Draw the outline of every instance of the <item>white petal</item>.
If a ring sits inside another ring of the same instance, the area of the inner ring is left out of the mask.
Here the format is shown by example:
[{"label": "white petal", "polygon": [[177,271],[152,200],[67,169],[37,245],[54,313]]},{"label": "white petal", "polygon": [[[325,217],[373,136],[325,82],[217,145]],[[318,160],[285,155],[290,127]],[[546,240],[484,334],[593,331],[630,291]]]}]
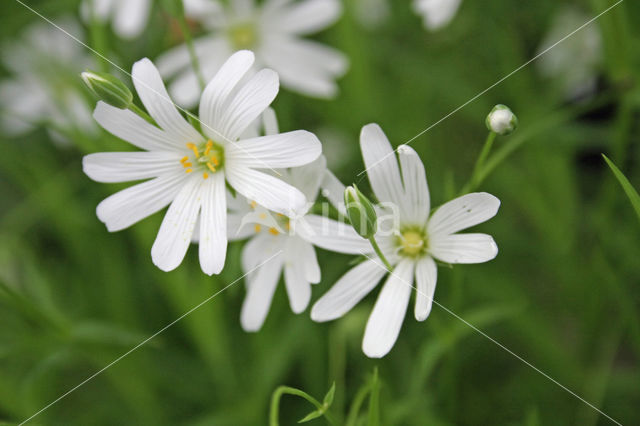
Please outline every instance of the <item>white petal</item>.
[{"label": "white petal", "polygon": [[366,327],[362,347],[365,354],[372,358],[380,358],[384,356],[390,351],[398,337],[407,309],[412,288],[414,263],[410,260],[404,259],[397,266],[387,280],[379,295]]},{"label": "white petal", "polygon": [[222,127],[221,117],[228,102],[228,98],[238,83],[252,66],[254,61],[254,53],[244,50],[235,53],[223,64],[219,70],[207,85],[201,97],[199,112],[199,116],[203,123],[203,131],[210,137],[216,139],[220,138],[219,132]]},{"label": "white petal", "polygon": [[227,145],[225,152],[225,160],[230,165],[253,168],[284,168],[300,166],[310,163],[319,157],[322,149],[319,141],[314,134],[303,130],[299,130],[280,134],[247,139]]},{"label": "white petal", "polygon": [[190,244],[201,204],[201,186],[204,179],[197,177],[191,177],[187,181],[174,200],[166,213],[155,241],[151,250],[152,259],[154,264],[164,271],[170,271],[176,268],[182,261]]},{"label": "white petal", "polygon": [[220,273],[224,266],[225,262],[227,247],[227,214],[225,181],[223,172],[214,173],[214,174],[202,183],[202,209],[200,219],[199,258],[201,267],[204,272],[209,275]]},{"label": "white petal", "polygon": [[228,183],[238,192],[248,199],[255,201],[269,210],[289,216],[295,216],[297,211],[305,208],[306,200],[304,194],[294,187],[274,177],[252,169],[237,167],[225,167]]},{"label": "white petal", "polygon": [[437,259],[449,263],[465,263],[465,264],[486,262],[496,257],[499,249],[491,236],[485,234],[475,233],[464,234],[439,235],[430,239],[429,244],[429,252]]},{"label": "white petal", "polygon": [[227,237],[229,241],[237,241],[245,239],[255,234],[254,228],[250,226],[246,226],[246,221],[243,223],[243,219],[247,213],[240,214],[236,213],[229,213],[227,216]]},{"label": "white petal", "polygon": [[403,204],[403,188],[398,165],[394,152],[386,136],[382,130],[376,123],[363,126],[360,137],[360,143],[366,171],[373,190],[379,202],[391,202],[400,208]]},{"label": "white petal", "polygon": [[125,38],[132,38],[138,36],[146,26],[150,10],[151,3],[150,0],[127,0],[119,2],[114,19],[114,29],[117,34]]},{"label": "white petal", "polygon": [[418,154],[410,147],[406,145],[402,145],[397,149],[402,173],[403,182],[405,190],[404,205],[401,211],[401,218],[406,222],[417,225],[424,226],[426,223],[430,213],[430,200],[424,166]]},{"label": "white petal", "polygon": [[221,128],[221,132],[228,140],[235,141],[242,133],[271,103],[275,98],[279,89],[279,79],[278,75],[275,71],[268,69],[262,69],[252,76],[238,91],[222,113],[220,121]]},{"label": "white petal", "polygon": [[329,251],[348,254],[364,254],[371,253],[373,250],[369,242],[357,234],[351,225],[340,222],[318,215],[307,215],[295,221],[295,233],[314,245]]},{"label": "white petal", "polygon": [[279,133],[279,127],[276,114],[273,108],[269,107],[262,113],[262,123],[264,130],[264,135],[274,135]]},{"label": "white petal", "polygon": [[265,20],[271,29],[288,33],[303,35],[304,34],[312,34],[324,29],[334,23],[340,16],[342,12],[342,7],[340,1],[336,0],[308,0],[292,4],[288,4],[283,7],[270,11],[269,17]]},{"label": "white petal", "polygon": [[414,10],[423,16],[424,22],[424,26],[428,29],[434,31],[446,26],[454,17],[461,3],[461,0],[414,0]]},{"label": "white petal", "polygon": [[120,138],[142,149],[149,150],[174,150],[183,149],[184,145],[173,138],[168,134],[162,130],[151,124],[136,114],[129,110],[118,109],[99,100],[92,117],[106,130],[115,136]]},{"label": "white petal", "polygon": [[334,80],[343,75],[348,67],[348,61],[342,53],[334,49],[310,41],[272,35],[264,40],[261,47],[262,59],[266,65],[278,72],[282,85],[303,94],[321,98],[331,98],[336,96],[338,88]]},{"label": "white petal", "polygon": [[196,143],[203,140],[202,136],[194,129],[180,113],[169,96],[159,73],[153,63],[149,59],[145,58],[138,61],[133,65],[132,72],[132,79],[137,92],[142,102],[153,119],[157,122],[159,126],[179,142],[184,144],[188,142]]},{"label": "white petal", "polygon": [[292,311],[297,314],[303,312],[307,307],[311,297],[311,286],[309,281],[306,277],[305,261],[309,251],[313,252],[313,248],[310,244],[299,238],[295,237],[289,237],[286,242],[284,254],[285,258],[284,270],[285,284],[289,299]]},{"label": "white petal", "polygon": [[83,170],[89,177],[95,181],[108,183],[111,182],[122,182],[146,179],[160,176],[173,171],[179,171],[181,167],[179,161],[181,157],[179,153],[175,152],[168,152],[156,151],[154,152],[120,152],[98,153],[86,155],[83,159]]},{"label": "white petal", "polygon": [[283,263],[283,256],[281,252],[260,266],[251,277],[248,284],[247,293],[242,306],[241,315],[241,322],[242,328],[246,331],[258,331],[262,326],[269,310],[275,289],[279,279]]},{"label": "white petal", "polygon": [[430,236],[451,234],[486,221],[494,216],[498,211],[500,204],[500,200],[488,193],[470,193],[447,202],[436,210],[429,220],[428,227],[428,232]]},{"label": "white petal", "polygon": [[437,268],[434,260],[430,257],[424,257],[416,263],[416,295],[415,310],[414,312],[416,320],[423,321],[427,318],[431,310],[436,286],[437,276]]},{"label": "white petal", "polygon": [[[318,192],[326,170],[326,160],[324,156],[320,155],[313,161],[301,167],[294,167],[289,170],[289,174],[290,178],[289,182],[293,184],[302,191],[310,202],[315,201],[318,195]],[[318,140],[318,145],[321,150],[320,144]]]},{"label": "white petal", "polygon": [[128,188],[110,196],[101,202],[97,207],[97,215],[111,233],[124,229],[162,209],[171,202],[181,189],[187,177],[184,172],[175,172]]},{"label": "white petal", "polygon": [[323,295],[313,306],[311,312],[311,317],[313,321],[320,322],[329,321],[341,317],[350,310],[375,287],[386,272],[386,270],[378,265],[377,261],[367,260],[356,266],[350,270],[339,279],[328,292]]},{"label": "white petal", "polygon": [[329,170],[327,168],[321,186],[323,191],[321,192],[342,215],[346,215],[346,211],[344,203],[344,192],[346,188],[344,184]]}]

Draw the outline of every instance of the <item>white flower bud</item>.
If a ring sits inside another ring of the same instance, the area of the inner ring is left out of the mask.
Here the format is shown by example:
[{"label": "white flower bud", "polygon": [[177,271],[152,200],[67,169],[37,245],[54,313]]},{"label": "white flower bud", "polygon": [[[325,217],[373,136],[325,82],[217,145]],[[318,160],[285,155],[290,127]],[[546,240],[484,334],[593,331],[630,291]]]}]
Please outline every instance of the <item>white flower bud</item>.
[{"label": "white flower bud", "polygon": [[506,106],[498,103],[492,110],[486,118],[486,125],[489,130],[500,135],[507,135],[513,132],[517,128],[518,120],[514,113]]}]

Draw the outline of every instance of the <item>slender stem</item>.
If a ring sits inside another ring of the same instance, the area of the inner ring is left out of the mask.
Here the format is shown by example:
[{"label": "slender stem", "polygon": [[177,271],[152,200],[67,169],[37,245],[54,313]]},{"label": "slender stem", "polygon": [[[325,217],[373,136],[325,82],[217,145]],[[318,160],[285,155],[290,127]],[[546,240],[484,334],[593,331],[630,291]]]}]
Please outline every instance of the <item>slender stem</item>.
[{"label": "slender stem", "polygon": [[497,135],[494,131],[490,131],[486,139],[483,147],[478,157],[474,166],[472,174],[468,182],[464,186],[462,190],[460,195],[468,192],[477,186],[480,177],[480,173],[487,159],[492,148],[493,143]]},{"label": "slender stem", "polygon": [[177,0],[181,2],[179,6],[181,9],[178,18],[179,25],[185,41],[189,54],[192,67],[195,73],[202,91],[205,87],[205,80],[200,67],[198,58],[196,54],[195,48],[191,34],[185,18],[183,0]]},{"label": "slender stem", "polygon": [[157,124],[154,119],[150,116],[143,110],[133,103],[131,103],[128,108],[135,113],[147,121],[155,126],[157,126]]},{"label": "slender stem", "polygon": [[95,7],[94,2],[91,2],[90,13],[90,23],[89,27],[92,47],[95,51],[94,54],[100,70],[104,72],[108,71],[108,63],[103,55],[107,55],[107,39],[105,36],[105,24],[99,20],[95,11]]},{"label": "slender stem", "polygon": [[332,414],[327,409],[324,405],[305,392],[298,389],[286,386],[279,386],[274,392],[272,396],[270,411],[270,419],[269,426],[278,426],[279,422],[278,418],[279,414],[279,403],[282,395],[287,394],[302,397],[315,406],[317,409],[322,411],[324,416],[331,425],[337,425],[336,421]]},{"label": "slender stem", "polygon": [[384,255],[376,241],[374,237],[375,236],[372,236],[368,238],[375,252],[385,265],[388,271],[392,271],[392,268],[390,264]]}]

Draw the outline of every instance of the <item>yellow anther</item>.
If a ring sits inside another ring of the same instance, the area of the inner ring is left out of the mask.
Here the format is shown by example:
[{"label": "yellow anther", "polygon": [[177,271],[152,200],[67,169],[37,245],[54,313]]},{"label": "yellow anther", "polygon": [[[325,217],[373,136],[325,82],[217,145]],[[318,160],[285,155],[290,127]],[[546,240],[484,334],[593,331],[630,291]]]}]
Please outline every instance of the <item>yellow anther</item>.
[{"label": "yellow anther", "polygon": [[203,174],[203,178],[206,179],[209,177],[209,174],[205,172]]},{"label": "yellow anther", "polygon": [[189,168],[190,169],[186,169],[185,172],[185,173],[189,173],[193,172],[193,169]]},{"label": "yellow anther", "polygon": [[186,146],[193,151],[196,158],[199,158],[200,156],[200,154],[195,144],[191,143],[187,143]]},{"label": "yellow anther", "polygon": [[289,222],[287,222],[285,226],[287,230],[290,230],[291,228],[291,226]]},{"label": "yellow anther", "polygon": [[210,140],[208,140],[206,144],[206,148],[204,152],[205,157],[206,156],[210,154],[209,153],[211,149],[213,146],[213,142]]},{"label": "yellow anther", "polygon": [[258,233],[261,231],[261,225],[257,224],[254,227],[255,232]]},{"label": "yellow anther", "polygon": [[265,219],[267,218],[267,214],[265,213],[260,213],[259,216],[261,219]]},{"label": "yellow anther", "polygon": [[273,235],[278,235],[279,233],[279,232],[276,228],[272,227],[270,228],[269,229],[269,233]]},{"label": "yellow anther", "polygon": [[209,169],[213,172],[215,173],[216,171],[215,167],[209,162],[206,163],[206,164]]},{"label": "yellow anther", "polygon": [[179,161],[184,164],[188,159],[188,156],[185,156]]},{"label": "yellow anther", "polygon": [[217,157],[218,156],[213,155],[212,157],[211,155],[211,160],[215,166],[218,166],[219,165],[219,161]]},{"label": "yellow anther", "polygon": [[282,218],[283,216],[284,218],[284,215],[280,213],[277,213],[277,216]]},{"label": "yellow anther", "polygon": [[252,209],[255,209],[257,205],[256,201],[251,201],[250,205]]},{"label": "yellow anther", "polygon": [[194,166],[191,164],[193,163],[188,162],[184,162],[186,163],[183,163],[183,167],[186,168]]}]

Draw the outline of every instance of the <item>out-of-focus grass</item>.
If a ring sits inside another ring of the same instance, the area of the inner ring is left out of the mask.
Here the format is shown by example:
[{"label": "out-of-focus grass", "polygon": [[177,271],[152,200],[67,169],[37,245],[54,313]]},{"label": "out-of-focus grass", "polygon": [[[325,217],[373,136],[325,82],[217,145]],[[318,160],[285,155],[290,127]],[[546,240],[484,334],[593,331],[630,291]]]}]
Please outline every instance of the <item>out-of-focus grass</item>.
[{"label": "out-of-focus grass", "polygon": [[[513,136],[497,139],[495,150],[509,153],[480,187],[503,200],[499,215],[481,228],[495,237],[501,254],[491,263],[440,269],[436,299],[622,423],[637,424],[640,399],[640,287],[640,228],[623,192],[599,155],[607,153],[637,188],[640,181],[639,77],[640,73],[639,3],[627,0],[596,22],[603,33],[606,57],[601,70],[601,91],[583,105],[568,105],[554,81],[541,78],[531,65],[411,143],[425,162],[434,206],[446,201],[466,182],[485,138],[484,117],[495,103],[506,103],[520,116],[520,128]],[[376,292],[343,319],[327,324],[313,324],[306,313],[295,317],[290,311],[282,287],[275,292],[274,304],[262,332],[247,335],[239,327],[239,311],[244,291],[241,281],[40,415],[36,421],[47,424],[135,424],[254,425],[267,423],[270,394],[283,383],[321,397],[335,380],[334,414],[342,420],[353,398],[377,365],[381,382],[380,407],[383,425],[468,424],[606,424],[608,420],[439,308],[422,324],[408,315],[396,347],[383,361],[368,360],[360,350],[362,331]],[[200,272],[193,249],[178,270],[165,274],[152,265],[149,252],[162,217],[160,213],[125,231],[110,235],[95,216],[96,203],[122,186],[92,183],[81,171],[81,156],[89,150],[120,150],[125,145],[106,135],[62,149],[53,145],[43,130],[18,138],[0,138],[0,420],[20,422],[239,276],[240,243],[231,245],[224,273],[211,279]],[[342,96],[331,102],[307,99],[283,90],[274,104],[284,130],[332,128],[348,138],[344,148],[348,161],[334,172],[348,184],[363,168],[356,139],[361,125],[378,121],[395,144],[403,143],[532,57],[560,3],[576,4],[593,16],[614,2],[606,0],[559,2],[553,0],[465,2],[451,26],[435,34],[426,33],[405,2],[392,2],[392,19],[377,30],[364,30],[353,20],[351,0],[342,21],[318,37],[348,53],[352,67],[341,83]],[[156,7],[148,33],[126,44],[109,35],[106,55],[127,70],[140,56],[154,57],[172,42],[166,16]],[[4,42],[37,18],[12,0],[5,0],[0,18],[0,36]],[[321,251],[323,281],[313,289],[315,300],[347,269],[350,258]],[[293,424],[310,410],[305,401],[283,398],[280,411],[281,424]],[[28,2],[47,16],[76,12],[77,1]],[[557,121],[567,108],[583,108],[585,112]]]}]

